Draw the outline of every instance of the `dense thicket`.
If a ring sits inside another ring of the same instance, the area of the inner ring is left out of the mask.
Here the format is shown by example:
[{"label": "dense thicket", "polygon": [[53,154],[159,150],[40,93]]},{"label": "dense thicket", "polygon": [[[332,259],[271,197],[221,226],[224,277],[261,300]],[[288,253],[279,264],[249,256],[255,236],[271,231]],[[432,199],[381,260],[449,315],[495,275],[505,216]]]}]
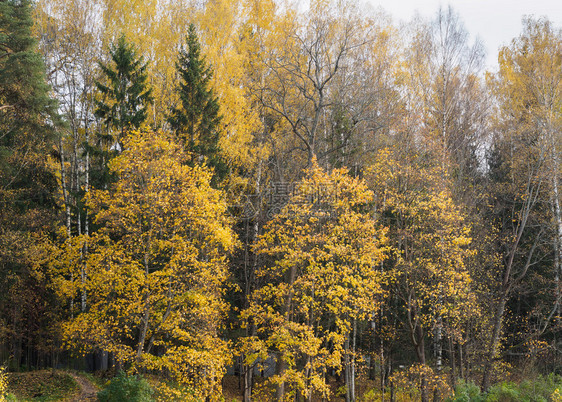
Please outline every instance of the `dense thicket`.
[{"label": "dense thicket", "polygon": [[273,1],[234,0],[200,1],[40,0],[34,14],[40,53],[34,49],[28,2],[5,0],[0,3],[0,194],[0,282],[0,357],[15,367],[79,363],[81,354],[97,368],[119,367],[133,372],[157,374],[180,387],[162,381],[160,393],[179,398],[221,399],[221,380],[229,368],[238,378],[242,400],[311,400],[339,395],[352,402],[368,390],[381,400],[401,393],[423,401],[449,396],[458,379],[478,383],[484,390],[516,373],[551,372],[561,365],[562,237],[560,142],[562,138],[562,31],[544,18],[525,18],[521,34],[498,52],[498,71],[483,72],[484,48],[473,41],[453,9],[439,9],[432,20],[416,19],[399,27],[380,11],[369,10],[355,1],[317,1],[304,8]]}]

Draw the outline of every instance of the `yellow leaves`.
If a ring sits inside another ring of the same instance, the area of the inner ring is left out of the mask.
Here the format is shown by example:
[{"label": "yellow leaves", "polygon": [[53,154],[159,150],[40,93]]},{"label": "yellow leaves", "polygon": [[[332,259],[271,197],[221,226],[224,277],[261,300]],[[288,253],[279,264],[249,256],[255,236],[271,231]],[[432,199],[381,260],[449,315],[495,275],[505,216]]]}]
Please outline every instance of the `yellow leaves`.
[{"label": "yellow leaves", "polygon": [[244,69],[248,55],[238,49],[239,41],[239,26],[242,18],[239,1],[221,0],[208,3],[197,19],[200,27],[202,47],[203,52],[214,71],[213,82],[213,89],[218,96],[221,107],[222,122],[220,142],[220,146],[227,158],[237,166],[249,167],[251,163],[255,163],[251,141],[254,133],[262,128],[256,112],[251,106],[247,98],[243,84],[244,77],[247,73]]},{"label": "yellow leaves", "polygon": [[6,397],[7,392],[8,388],[8,377],[5,366],[0,366],[0,402],[4,402],[7,400]]},{"label": "yellow leaves", "polygon": [[[382,275],[376,267],[387,257],[386,232],[365,212],[374,196],[363,181],[349,177],[344,169],[325,172],[315,162],[301,181],[286,207],[266,225],[264,232],[255,245],[256,252],[271,258],[271,264],[259,268],[255,275],[265,284],[253,292],[250,307],[242,313],[242,319],[251,319],[257,328],[259,337],[245,345],[246,350],[252,345],[259,350],[265,346],[278,352],[288,368],[282,375],[271,380],[291,383],[306,394],[313,389],[322,393],[329,392],[322,374],[327,367],[341,369],[343,345],[350,333],[353,321],[369,318],[378,310],[383,294]],[[326,319],[336,323],[328,328],[320,326]],[[302,359],[306,359],[305,371],[296,363]]]},{"label": "yellow leaves", "polygon": [[152,367],[160,370],[164,369],[169,370],[170,374],[179,382],[184,385],[191,388],[193,395],[181,395],[181,400],[206,400],[215,401],[220,400],[221,392],[221,380],[226,371],[225,368],[230,359],[231,355],[228,349],[228,343],[216,338],[212,340],[208,339],[201,339],[201,343],[196,348],[183,346],[171,347],[161,359],[157,360],[152,357]]},{"label": "yellow leaves", "polygon": [[[260,368],[263,368],[263,362],[267,361],[268,355],[268,351],[266,343],[254,335],[249,337],[241,337],[238,341],[236,350],[244,356],[244,364],[251,366],[255,364],[258,364]],[[261,366],[259,362],[262,362]]]},{"label": "yellow leaves", "polygon": [[[288,321],[275,331],[265,342],[269,347],[277,349],[280,357],[287,369],[276,375],[268,379],[270,383],[277,384],[284,382],[292,384],[296,389],[300,390],[306,394],[313,392],[319,392],[325,395],[329,395],[329,390],[324,380],[323,372],[329,363],[340,364],[341,355],[337,353],[335,361],[328,349],[324,347],[325,340],[315,335],[313,329],[306,325]],[[297,362],[304,356],[307,356],[305,365],[302,370],[298,368]]]},{"label": "yellow leaves", "polygon": [[415,364],[402,371],[397,371],[390,377],[390,381],[399,389],[403,390],[407,401],[413,398],[417,400],[421,399],[420,392],[424,386],[428,395],[437,395],[440,399],[444,399],[453,392],[449,385],[445,374],[436,373],[428,366],[419,364]]},{"label": "yellow leaves", "polygon": [[[214,395],[230,354],[225,343],[217,337],[227,307],[222,298],[227,277],[226,254],[234,248],[236,241],[230,225],[223,194],[210,186],[211,172],[200,166],[190,167],[183,164],[185,157],[181,148],[162,132],[133,131],[123,141],[124,151],[110,162],[110,169],[119,179],[109,190],[91,191],[85,201],[100,228],[94,235],[68,239],[60,253],[65,256],[59,262],[60,294],[71,298],[81,289],[87,296],[87,308],[64,326],[67,343],[84,351],[95,347],[114,352],[118,359],[143,367],[145,356],[147,365],[172,371],[180,382],[192,384],[205,396]],[[157,358],[148,354],[156,344],[165,352]],[[183,363],[182,369],[171,366]]]},{"label": "yellow leaves", "polygon": [[390,284],[395,293],[405,302],[404,307],[427,329],[433,328],[438,318],[446,318],[449,326],[456,327],[463,320],[474,314],[475,296],[471,286],[471,279],[465,263],[475,252],[470,249],[471,244],[470,229],[459,207],[454,204],[449,188],[448,178],[439,167],[428,166],[414,155],[407,155],[400,160],[389,150],[381,150],[367,172],[366,177],[375,194],[383,194],[376,199],[376,207],[388,220],[389,231],[388,237],[397,254],[397,262],[389,274],[393,279]]}]

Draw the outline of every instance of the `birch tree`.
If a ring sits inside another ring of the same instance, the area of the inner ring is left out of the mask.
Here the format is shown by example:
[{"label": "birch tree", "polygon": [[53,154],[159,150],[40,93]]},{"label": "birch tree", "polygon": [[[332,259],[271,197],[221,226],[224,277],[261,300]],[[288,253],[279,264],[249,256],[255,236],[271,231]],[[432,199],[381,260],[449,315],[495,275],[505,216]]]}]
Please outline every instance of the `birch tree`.
[{"label": "birch tree", "polygon": [[502,198],[503,206],[511,206],[510,220],[503,227],[511,233],[504,243],[504,256],[503,273],[498,292],[492,337],[487,350],[488,355],[482,384],[485,389],[489,388],[493,361],[498,351],[502,330],[506,304],[514,287],[526,279],[529,271],[541,257],[537,255],[546,233],[545,225],[538,222],[544,219],[542,206],[549,205],[552,216],[554,238],[552,243],[554,259],[550,284],[552,291],[551,304],[547,310],[538,333],[543,333],[555,315],[559,315],[561,299],[560,288],[560,248],[561,218],[559,204],[560,166],[559,162],[560,146],[562,90],[562,33],[553,28],[548,20],[524,19],[522,34],[501,50],[499,57],[500,71],[489,80],[499,104],[498,115],[496,122],[497,135],[496,140],[497,148],[496,173],[499,165],[503,165],[504,172],[502,180],[512,186],[512,199]]}]

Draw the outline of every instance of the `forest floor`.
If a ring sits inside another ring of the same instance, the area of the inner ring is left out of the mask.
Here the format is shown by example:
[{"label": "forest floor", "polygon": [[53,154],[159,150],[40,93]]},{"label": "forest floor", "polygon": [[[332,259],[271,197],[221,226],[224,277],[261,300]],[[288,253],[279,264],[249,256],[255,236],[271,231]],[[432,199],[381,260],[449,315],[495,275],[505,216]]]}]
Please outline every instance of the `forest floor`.
[{"label": "forest floor", "polygon": [[72,371],[50,370],[39,370],[35,371],[8,373],[8,393],[12,395],[16,401],[55,401],[80,402],[97,401],[97,397],[98,387],[89,379],[87,374]]},{"label": "forest floor", "polygon": [[39,370],[35,371],[8,373],[8,393],[13,395],[17,401],[69,401],[80,392],[79,384],[69,372],[56,370]]}]

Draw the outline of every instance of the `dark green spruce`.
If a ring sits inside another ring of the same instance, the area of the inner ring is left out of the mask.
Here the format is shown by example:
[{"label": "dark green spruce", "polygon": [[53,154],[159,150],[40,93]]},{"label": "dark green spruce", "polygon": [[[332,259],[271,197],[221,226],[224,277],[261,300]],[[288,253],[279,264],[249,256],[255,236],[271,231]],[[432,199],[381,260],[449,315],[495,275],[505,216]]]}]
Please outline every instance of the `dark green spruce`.
[{"label": "dark green spruce", "polygon": [[213,73],[211,67],[207,65],[205,58],[201,54],[201,49],[194,25],[190,24],[186,41],[186,46],[181,48],[176,66],[180,80],[177,90],[180,97],[180,105],[172,109],[168,120],[172,128],[183,142],[186,149],[192,156],[192,163],[206,160],[207,165],[214,169],[213,183],[215,186],[223,180],[229,172],[229,168],[221,155],[219,144],[219,128],[221,121],[219,102],[210,85]]},{"label": "dark green spruce", "polygon": [[[45,67],[42,59],[36,48],[36,42],[32,35],[32,19],[29,1],[2,0],[0,4],[0,188],[3,202],[13,202],[20,208],[28,208],[37,203],[42,204],[50,198],[51,186],[56,182],[45,166],[46,154],[52,150],[55,133],[55,125],[59,119],[56,109],[56,103],[49,96],[49,87],[46,82]],[[0,209],[7,213],[8,209],[5,204]]]},{"label": "dark green spruce", "polygon": [[111,60],[109,64],[99,63],[105,83],[96,81],[96,85],[102,96],[102,100],[97,102],[95,115],[103,120],[109,129],[115,130],[120,139],[128,128],[138,128],[146,121],[147,117],[148,106],[152,101],[151,91],[148,87],[147,80],[147,66],[142,57],[138,57],[134,46],[126,41],[125,37],[121,35],[116,44],[111,45],[109,53]]},{"label": "dark green spruce", "polygon": [[57,220],[57,209],[56,205],[57,181],[49,162],[49,155],[55,156],[56,132],[60,122],[55,101],[50,98],[44,63],[36,48],[36,42],[32,33],[32,6],[29,0],[0,0],[0,290],[0,355],[3,363],[16,370],[23,365],[31,367],[40,359],[49,360],[49,344],[55,344],[56,334],[45,331],[55,321],[54,317],[58,308],[53,291],[44,279],[45,265],[39,259],[44,239],[55,236]]},{"label": "dark green spruce", "polygon": [[121,140],[127,130],[133,128],[138,128],[147,121],[148,108],[152,101],[151,89],[148,85],[147,65],[142,58],[138,56],[134,45],[128,43],[125,37],[121,36],[109,49],[110,62],[106,64],[100,62],[99,65],[103,74],[103,80],[95,83],[101,95],[101,100],[96,101],[95,116],[101,119],[105,127],[105,131],[97,134],[97,140],[95,146],[89,148],[93,160],[91,173],[93,186],[99,188],[106,188],[108,183],[112,182],[107,165],[108,160],[120,151],[122,146]]}]

